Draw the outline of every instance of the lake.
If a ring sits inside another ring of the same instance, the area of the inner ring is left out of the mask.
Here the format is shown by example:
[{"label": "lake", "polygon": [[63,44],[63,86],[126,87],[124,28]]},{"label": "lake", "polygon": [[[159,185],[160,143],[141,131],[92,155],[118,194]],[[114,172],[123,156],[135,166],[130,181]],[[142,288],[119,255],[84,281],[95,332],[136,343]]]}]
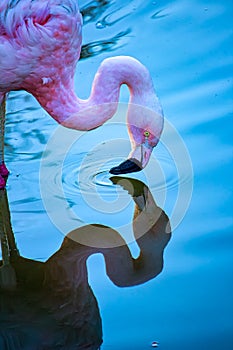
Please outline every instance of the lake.
[{"label": "lake", "polygon": [[[76,92],[80,98],[88,98],[95,72],[104,58],[120,55],[133,56],[142,62],[150,72],[165,115],[165,127],[159,145],[154,149],[152,158],[147,168],[141,173],[128,174],[126,178],[138,179],[144,183],[154,201],[168,215],[173,233],[164,251],[164,268],[156,277],[135,286],[116,286],[107,276],[103,254],[92,254],[88,259],[88,280],[98,303],[102,322],[103,338],[102,350],[144,350],[156,347],[163,350],[221,349],[226,350],[233,348],[233,302],[230,296],[233,284],[232,231],[233,224],[232,211],[232,112],[233,108],[232,59],[233,44],[232,25],[233,5],[232,1],[124,1],[78,1],[84,18],[82,55],[77,67],[75,79]],[[11,92],[8,98],[7,107],[5,159],[10,172],[7,187],[13,229],[20,255],[43,263],[58,250],[66,234],[87,224],[105,225],[118,231],[127,243],[132,255],[136,258],[139,253],[139,247],[133,237],[132,222],[135,203],[129,189],[113,183],[107,170],[128,155],[130,147],[125,121],[125,115],[129,93],[127,87],[122,86],[119,109],[116,116],[102,127],[89,132],[76,132],[64,130],[43,110],[32,96],[23,91]]]}]

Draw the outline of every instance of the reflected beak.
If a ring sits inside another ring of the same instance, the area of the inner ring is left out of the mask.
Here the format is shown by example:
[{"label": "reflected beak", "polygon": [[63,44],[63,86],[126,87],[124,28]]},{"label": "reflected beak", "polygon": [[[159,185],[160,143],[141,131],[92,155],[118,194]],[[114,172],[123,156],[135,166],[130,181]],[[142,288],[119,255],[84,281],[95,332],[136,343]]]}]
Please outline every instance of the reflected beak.
[{"label": "reflected beak", "polygon": [[128,159],[120,164],[119,166],[114,167],[109,171],[110,173],[115,175],[124,174],[135,172],[137,172],[141,170],[146,166],[148,162],[153,149],[153,148],[148,145],[144,144],[140,144],[142,145],[137,146],[130,154]]}]

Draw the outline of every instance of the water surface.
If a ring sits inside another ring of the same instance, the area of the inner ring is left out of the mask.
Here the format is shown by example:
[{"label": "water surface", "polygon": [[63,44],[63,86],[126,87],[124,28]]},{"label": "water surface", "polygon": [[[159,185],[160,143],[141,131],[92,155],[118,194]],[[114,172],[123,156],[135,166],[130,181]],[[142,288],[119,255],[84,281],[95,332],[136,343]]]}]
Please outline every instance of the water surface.
[{"label": "water surface", "polygon": [[[174,223],[173,236],[166,249],[164,269],[158,277],[142,285],[128,288],[117,288],[106,276],[103,259],[100,255],[93,256],[88,260],[89,280],[99,304],[102,320],[104,337],[103,350],[150,349],[152,341],[158,341],[160,349],[231,349],[233,345],[233,306],[231,294],[232,284],[232,171],[230,165],[232,158],[232,124],[230,119],[232,112],[232,23],[233,6],[231,1],[122,1],[100,1],[97,10],[84,14],[83,41],[84,45],[82,59],[78,65],[76,75],[76,92],[82,98],[88,97],[95,72],[103,59],[115,55],[131,55],[142,61],[149,69],[169,123],[164,132],[164,141],[156,148],[151,164],[157,170],[155,176],[150,168],[138,176],[150,186],[156,200],[170,217],[173,211],[181,184],[186,208],[181,208],[180,221]],[[46,153],[51,138],[57,130],[57,125],[40,107],[33,97],[22,91],[9,94],[7,109],[6,142],[6,161],[11,173],[7,186],[13,226],[18,246],[23,256],[44,261],[58,249],[64,237],[61,228],[67,233],[73,225],[80,226],[84,223],[96,222],[122,229],[122,234],[128,242],[132,241],[132,232],[123,228],[129,227],[133,213],[133,204],[128,193],[110,183],[107,171],[114,162],[121,161],[128,154],[129,144],[123,116],[120,122],[81,135],[77,141],[67,145],[65,138],[60,140],[60,148]],[[175,148],[179,138],[187,146],[187,155]],[[122,104],[128,100],[128,91],[124,86],[121,95]],[[129,246],[135,257],[138,253],[138,247],[133,243]],[[173,136],[169,136],[169,124],[175,129]],[[65,201],[58,190],[62,182]],[[80,7],[84,9],[88,2],[80,1]],[[41,157],[45,162],[41,178]],[[192,184],[193,188],[190,206],[188,202]],[[62,149],[63,144],[70,149],[68,153]],[[46,206],[50,202],[49,213]],[[41,193],[41,187],[47,190]]]}]

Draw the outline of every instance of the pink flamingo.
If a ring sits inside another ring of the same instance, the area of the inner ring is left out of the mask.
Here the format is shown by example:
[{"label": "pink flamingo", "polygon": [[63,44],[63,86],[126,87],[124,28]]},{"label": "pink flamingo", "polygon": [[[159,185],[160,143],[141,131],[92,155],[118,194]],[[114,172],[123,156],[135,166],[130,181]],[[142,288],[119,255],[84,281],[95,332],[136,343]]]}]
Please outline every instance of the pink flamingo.
[{"label": "pink flamingo", "polygon": [[68,128],[80,130],[90,130],[100,126],[113,116],[117,108],[119,97],[120,86],[125,83],[130,89],[130,101],[127,116],[127,123],[132,150],[127,160],[109,171],[113,174],[119,174],[138,171],[145,167],[153,149],[158,143],[163,127],[163,112],[154,90],[152,80],[148,71],[139,61],[131,57],[125,56],[112,57],[104,60],[100,66],[95,76],[90,96],[87,100],[82,100],[77,97],[74,90],[74,76],[76,65],[80,55],[82,36],[82,19],[76,0],[1,0],[0,7],[0,117],[1,148],[0,153],[0,188],[4,187],[8,171],[4,162],[4,151],[3,147],[5,112],[5,98],[8,91],[24,89],[33,95],[44,109],[60,124]]}]

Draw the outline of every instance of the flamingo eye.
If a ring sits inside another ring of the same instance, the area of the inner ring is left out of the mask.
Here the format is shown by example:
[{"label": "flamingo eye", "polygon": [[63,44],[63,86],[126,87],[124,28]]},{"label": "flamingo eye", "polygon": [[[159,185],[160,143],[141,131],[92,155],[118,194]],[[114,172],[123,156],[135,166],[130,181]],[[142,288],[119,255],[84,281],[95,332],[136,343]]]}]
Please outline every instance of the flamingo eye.
[{"label": "flamingo eye", "polygon": [[149,131],[145,131],[144,134],[145,137],[149,137],[150,136],[150,132]]}]

